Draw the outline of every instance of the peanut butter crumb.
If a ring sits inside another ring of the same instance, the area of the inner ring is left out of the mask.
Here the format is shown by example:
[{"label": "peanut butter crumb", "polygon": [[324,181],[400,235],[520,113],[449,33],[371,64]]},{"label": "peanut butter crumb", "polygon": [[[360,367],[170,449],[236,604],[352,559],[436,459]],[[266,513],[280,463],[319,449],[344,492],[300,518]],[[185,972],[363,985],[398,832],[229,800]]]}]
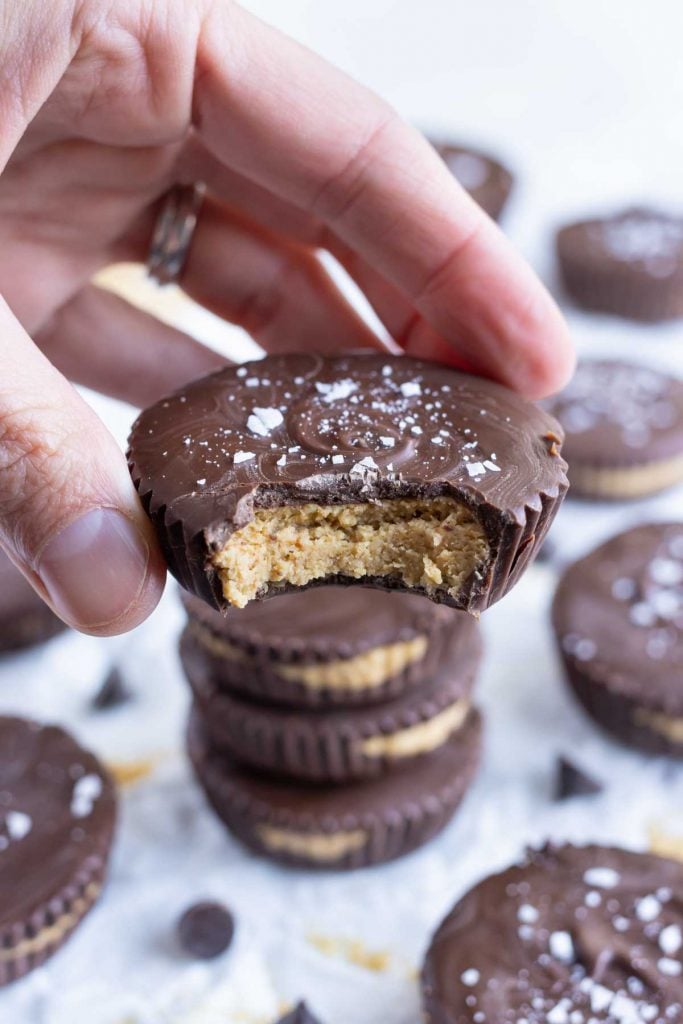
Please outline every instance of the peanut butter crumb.
[{"label": "peanut butter crumb", "polygon": [[148,757],[126,761],[107,762],[107,767],[119,787],[126,787],[134,785],[149,777],[153,772],[159,758]]},{"label": "peanut butter crumb", "polygon": [[310,933],[307,937],[307,941],[323,955],[338,958],[369,971],[380,973],[386,972],[391,965],[392,955],[389,951],[370,950],[359,940]]},{"label": "peanut butter crumb", "polygon": [[648,827],[649,845],[651,852],[657,855],[671,859],[678,860],[683,862],[683,833],[674,835],[668,833],[657,823],[653,823]]}]

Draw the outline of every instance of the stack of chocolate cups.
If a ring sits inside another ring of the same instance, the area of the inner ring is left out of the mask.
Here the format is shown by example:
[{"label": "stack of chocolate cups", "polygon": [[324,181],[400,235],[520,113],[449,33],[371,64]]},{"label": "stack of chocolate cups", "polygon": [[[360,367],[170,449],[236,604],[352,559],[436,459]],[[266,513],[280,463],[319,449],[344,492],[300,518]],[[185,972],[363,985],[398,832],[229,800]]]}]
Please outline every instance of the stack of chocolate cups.
[{"label": "stack of chocolate cups", "polygon": [[481,719],[470,698],[482,655],[479,629],[475,619],[411,594],[332,586],[284,595],[221,615],[196,598],[182,595],[189,619],[181,639],[181,660],[194,696],[187,738],[192,765],[212,807],[231,832],[252,850],[289,865],[311,868],[350,869],[388,861],[423,845],[448,823],[466,792],[478,766],[481,747]]}]

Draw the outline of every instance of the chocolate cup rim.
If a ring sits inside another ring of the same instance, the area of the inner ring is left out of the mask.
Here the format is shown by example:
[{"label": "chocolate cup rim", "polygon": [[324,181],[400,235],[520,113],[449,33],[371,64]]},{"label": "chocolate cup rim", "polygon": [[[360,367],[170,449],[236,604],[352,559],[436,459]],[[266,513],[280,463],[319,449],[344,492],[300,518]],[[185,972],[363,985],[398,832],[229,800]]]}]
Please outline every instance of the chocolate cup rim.
[{"label": "chocolate cup rim", "polygon": [[[242,794],[240,798],[233,798],[233,806],[226,809],[226,790],[229,786],[226,776],[219,772],[213,773],[221,775],[221,792],[206,779],[206,750],[197,748],[197,722],[191,718],[188,724],[188,751],[195,775],[214,811],[232,835],[259,855],[291,867],[326,870],[347,870],[379,864],[411,852],[427,842],[450,821],[467,793],[481,763],[483,726],[480,712],[475,707],[472,711],[469,723],[472,756],[465,762],[463,772],[449,779],[449,785],[442,787],[439,794],[425,793],[421,801],[412,801],[402,813],[392,806],[377,813],[356,816],[350,815],[332,822],[329,816],[307,821],[282,813],[271,815],[267,806]],[[322,863],[301,857],[268,851],[255,837],[255,829],[264,823],[301,832],[312,831],[333,835],[339,829],[365,829],[369,838],[360,849],[335,861]],[[412,837],[407,846],[401,846],[401,840],[405,839],[406,828],[410,828]],[[443,752],[438,752],[434,757],[444,756]]]}]

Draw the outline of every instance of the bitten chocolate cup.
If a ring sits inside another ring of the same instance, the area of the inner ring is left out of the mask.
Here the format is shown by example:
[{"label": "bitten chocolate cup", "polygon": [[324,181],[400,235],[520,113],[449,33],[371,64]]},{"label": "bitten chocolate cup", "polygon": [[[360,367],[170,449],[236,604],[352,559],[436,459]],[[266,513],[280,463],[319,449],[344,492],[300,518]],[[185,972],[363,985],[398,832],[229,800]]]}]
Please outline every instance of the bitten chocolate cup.
[{"label": "bitten chocolate cup", "polygon": [[409,770],[394,771],[380,777],[337,786],[279,780],[243,767],[211,749],[198,717],[191,718],[188,737],[189,751],[196,775],[216,813],[235,837],[255,852],[291,867],[346,870],[382,863],[411,852],[431,839],[449,823],[471,782],[479,762],[481,747],[481,722],[477,711],[473,711],[462,731],[438,752],[422,759]]},{"label": "bitten chocolate cup", "polygon": [[39,596],[7,556],[0,551],[0,654],[13,652],[45,642],[65,630],[66,626]]},{"label": "bitten chocolate cup", "polygon": [[422,975],[423,1019],[426,1024],[507,1024],[524,1021],[528,1024],[640,1024],[683,1020],[683,974],[681,961],[683,918],[683,864],[657,856],[601,846],[550,846],[529,852],[520,863],[483,880],[462,897],[438,928],[427,952]]},{"label": "bitten chocolate cup", "polygon": [[435,364],[404,357],[362,355],[331,358],[305,354],[279,356],[223,370],[190,385],[140,414],[130,437],[129,462],[133,480],[155,527],[172,572],[183,586],[219,609],[246,606],[251,600],[319,584],[360,584],[422,593],[437,602],[476,614],[503,596],[516,581],[537,550],[567,488],[559,425],[551,416],[500,385]]},{"label": "bitten chocolate cup", "polygon": [[391,701],[367,707],[298,712],[257,703],[223,692],[212,683],[203,658],[196,652],[183,651],[183,663],[195,698],[195,707],[212,746],[237,762],[294,779],[337,782],[377,776],[397,767],[407,768],[443,747],[465,727],[471,708],[470,696],[481,657],[481,642],[476,621],[465,616],[467,636],[456,638],[434,677],[425,679],[422,685]]},{"label": "bitten chocolate cup", "polygon": [[626,318],[648,322],[660,322],[683,316],[683,217],[645,208],[632,208],[611,216],[586,220],[564,226],[557,234],[556,243],[560,274],[566,291],[579,306],[589,310],[619,315]]},{"label": "bitten chocolate cup", "polygon": [[213,687],[270,703],[304,709],[375,704],[398,696],[419,685],[437,670],[446,644],[453,652],[460,641],[465,645],[471,632],[470,617],[415,595],[364,588],[324,587],[284,595],[276,601],[251,602],[244,610],[232,609],[224,616],[191,594],[182,597],[189,619],[180,647],[183,660],[192,659]]},{"label": "bitten chocolate cup", "polygon": [[626,744],[652,753],[683,757],[683,523],[652,523],[619,534],[567,569],[559,584],[553,606],[552,619],[569,684],[589,714],[608,732]]},{"label": "bitten chocolate cup", "polygon": [[588,360],[580,363],[570,385],[544,405],[559,421],[565,432],[563,454],[568,462],[572,496],[605,500],[620,500],[643,497],[666,489],[683,481],[683,381],[642,364],[609,360]]},{"label": "bitten chocolate cup", "polygon": [[508,201],[514,182],[512,174],[500,161],[480,150],[443,140],[431,140],[432,144],[451,172],[461,185],[492,219],[499,220]]},{"label": "bitten chocolate cup", "polygon": [[42,964],[63,945],[98,898],[105,880],[116,815],[116,800],[113,782],[96,757],[84,750],[62,729],[12,717],[0,717],[0,874],[3,897],[0,903],[0,985],[11,983]]}]

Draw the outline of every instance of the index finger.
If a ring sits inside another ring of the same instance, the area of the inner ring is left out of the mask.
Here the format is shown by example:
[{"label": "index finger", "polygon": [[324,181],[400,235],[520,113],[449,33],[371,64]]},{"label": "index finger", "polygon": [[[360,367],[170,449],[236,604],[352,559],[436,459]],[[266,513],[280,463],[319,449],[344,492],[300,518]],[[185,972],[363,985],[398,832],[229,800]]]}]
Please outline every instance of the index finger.
[{"label": "index finger", "polygon": [[430,145],[377,96],[314,54],[231,3],[213,3],[199,38],[193,121],[207,147],[226,164],[318,218],[403,293],[430,326],[478,371],[493,376],[533,398],[561,388],[573,366],[572,348],[564,321],[551,297],[510,243],[457,183]]}]

